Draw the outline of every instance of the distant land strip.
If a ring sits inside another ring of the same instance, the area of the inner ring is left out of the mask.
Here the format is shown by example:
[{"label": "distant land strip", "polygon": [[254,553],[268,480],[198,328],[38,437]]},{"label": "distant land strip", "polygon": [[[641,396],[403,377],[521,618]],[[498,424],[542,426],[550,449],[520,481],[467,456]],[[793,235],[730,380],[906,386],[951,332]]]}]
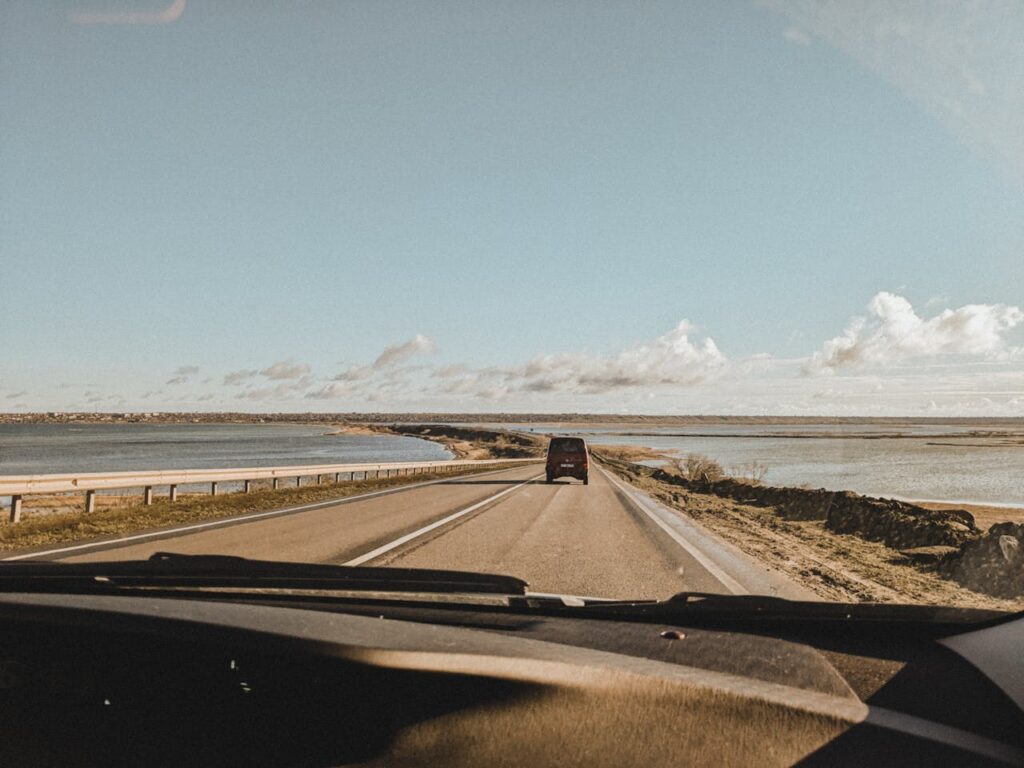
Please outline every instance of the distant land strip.
[{"label": "distant land strip", "polygon": [[429,423],[562,424],[623,424],[657,426],[806,424],[863,425],[869,424],[893,426],[922,424],[979,426],[1024,429],[1024,417],[934,417],[902,416],[898,417],[852,416],[762,415],[731,416],[723,415],[653,415],[586,413],[531,413],[479,412],[475,413],[417,412],[317,412],[293,413],[215,412],[51,412],[0,413],[0,423],[209,423],[262,424],[275,423],[298,424],[348,423],[357,424]]}]

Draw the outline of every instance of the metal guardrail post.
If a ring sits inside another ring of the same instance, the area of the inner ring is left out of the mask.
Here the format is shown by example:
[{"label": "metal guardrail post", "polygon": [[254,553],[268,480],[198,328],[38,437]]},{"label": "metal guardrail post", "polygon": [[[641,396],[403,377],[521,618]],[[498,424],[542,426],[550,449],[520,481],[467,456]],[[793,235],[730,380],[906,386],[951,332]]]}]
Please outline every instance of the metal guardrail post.
[{"label": "metal guardrail post", "polygon": [[211,496],[215,496],[217,495],[218,487],[217,488],[218,484],[217,482],[211,482]]},{"label": "metal guardrail post", "polygon": [[177,489],[177,485],[171,484],[169,487],[169,501],[173,502],[177,501],[178,492]]},{"label": "metal guardrail post", "polygon": [[95,510],[96,500],[95,502],[96,492],[93,490],[87,490],[85,498],[85,513],[93,513]]},{"label": "metal guardrail post", "polygon": [[249,493],[251,490],[251,485],[252,481],[247,479],[243,481],[243,493]]},{"label": "metal guardrail post", "polygon": [[279,478],[275,477],[273,478],[272,479],[272,489],[276,491],[279,487]]},{"label": "metal guardrail post", "polygon": [[22,506],[22,496],[18,495],[11,496],[10,517],[10,523],[16,523],[20,521]]},{"label": "metal guardrail post", "polygon": [[153,486],[145,486],[143,496],[143,503],[147,506],[153,503]]}]

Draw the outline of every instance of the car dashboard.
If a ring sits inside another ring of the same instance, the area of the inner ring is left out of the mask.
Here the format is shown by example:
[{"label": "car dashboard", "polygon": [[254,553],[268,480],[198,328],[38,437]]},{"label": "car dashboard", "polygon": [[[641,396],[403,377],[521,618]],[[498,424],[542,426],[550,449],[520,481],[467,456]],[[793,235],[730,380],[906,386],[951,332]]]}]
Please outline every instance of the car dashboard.
[{"label": "car dashboard", "polygon": [[[539,766],[1024,764],[1024,712],[968,651],[912,633],[874,633],[807,627],[772,632],[498,611],[482,607],[428,606],[354,601],[333,605],[172,597],[0,593],[0,716],[5,725],[0,765],[368,765]],[[1008,630],[1020,633],[1020,618]]]}]

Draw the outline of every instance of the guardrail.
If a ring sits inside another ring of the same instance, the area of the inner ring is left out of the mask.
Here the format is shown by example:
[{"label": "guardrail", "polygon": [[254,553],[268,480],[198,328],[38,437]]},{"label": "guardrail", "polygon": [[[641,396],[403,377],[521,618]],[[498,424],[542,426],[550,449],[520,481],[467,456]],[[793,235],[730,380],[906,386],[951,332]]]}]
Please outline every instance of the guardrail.
[{"label": "guardrail", "polygon": [[458,460],[261,467],[222,469],[204,469],[137,471],[96,473],[19,475],[0,476],[0,497],[11,496],[10,521],[15,523],[20,521],[23,496],[37,494],[85,492],[85,512],[95,511],[95,496],[97,491],[142,488],[144,505],[152,504],[155,486],[167,486],[170,501],[176,500],[178,485],[209,484],[211,494],[216,496],[219,482],[243,482],[243,492],[249,492],[253,481],[270,479],[274,490],[285,480],[293,480],[297,488],[304,477],[313,477],[318,485],[333,474],[333,482],[340,482],[344,474],[348,480],[364,479],[384,477],[431,472],[449,472],[460,468],[536,462],[538,458],[514,459]]}]

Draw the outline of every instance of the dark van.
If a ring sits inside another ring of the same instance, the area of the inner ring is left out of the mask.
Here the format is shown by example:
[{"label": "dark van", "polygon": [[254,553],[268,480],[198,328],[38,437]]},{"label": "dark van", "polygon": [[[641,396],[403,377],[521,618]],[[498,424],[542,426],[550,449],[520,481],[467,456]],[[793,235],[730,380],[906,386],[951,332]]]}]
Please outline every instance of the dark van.
[{"label": "dark van", "polygon": [[588,484],[589,457],[586,444],[583,439],[575,437],[555,437],[550,440],[548,449],[546,467],[546,480],[548,484],[558,477],[571,477],[581,480],[584,485]]}]

